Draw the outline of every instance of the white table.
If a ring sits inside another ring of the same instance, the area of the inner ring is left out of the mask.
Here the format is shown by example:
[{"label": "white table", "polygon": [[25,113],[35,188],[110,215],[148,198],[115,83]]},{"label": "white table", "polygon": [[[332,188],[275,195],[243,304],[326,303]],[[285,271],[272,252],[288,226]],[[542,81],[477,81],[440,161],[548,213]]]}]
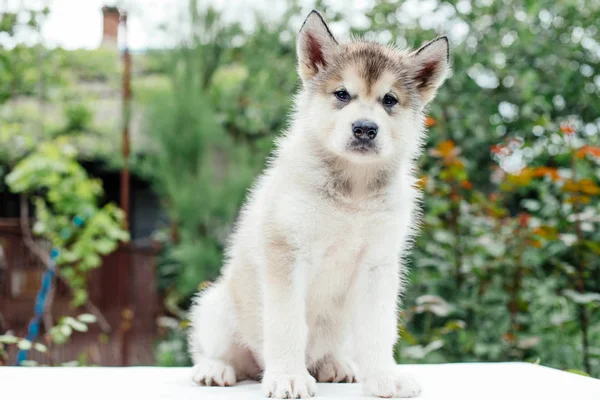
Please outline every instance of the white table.
[{"label": "white table", "polygon": [[[86,368],[0,367],[0,400],[33,399],[37,400],[54,399],[66,400],[75,399],[130,399],[134,400],[173,399],[219,400],[232,399],[248,400],[253,399],[262,399],[259,383],[246,381],[229,388],[196,386],[190,379],[191,368],[134,367],[124,368],[92,367]],[[491,399],[514,400],[520,399],[541,400],[600,400],[600,380],[526,363],[470,363],[468,364],[414,365],[403,366],[419,379],[424,389],[420,399],[451,400],[487,400]],[[333,399],[368,398],[362,395],[360,384],[318,384],[316,399],[326,400]]]}]

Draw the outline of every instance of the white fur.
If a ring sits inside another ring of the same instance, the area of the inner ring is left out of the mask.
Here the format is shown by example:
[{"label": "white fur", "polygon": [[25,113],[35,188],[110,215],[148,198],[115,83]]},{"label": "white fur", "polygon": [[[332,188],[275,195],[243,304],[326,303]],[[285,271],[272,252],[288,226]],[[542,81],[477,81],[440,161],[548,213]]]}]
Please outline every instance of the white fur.
[{"label": "white fur", "polygon": [[[276,154],[251,191],[227,250],[227,258],[218,281],[199,295],[191,311],[190,351],[194,362],[193,379],[200,384],[233,385],[236,380],[261,378],[265,396],[280,398],[310,397],[316,393],[315,375],[320,381],[360,381],[368,394],[384,397],[411,397],[420,394],[419,386],[413,379],[399,374],[393,356],[393,347],[397,339],[398,296],[402,293],[404,270],[401,261],[417,225],[419,191],[415,189],[414,162],[419,153],[423,135],[422,104],[419,110],[404,110],[392,118],[376,102],[375,97],[388,91],[391,83],[382,77],[372,98],[362,98],[348,109],[332,110],[328,99],[305,88],[298,94],[290,130],[279,140]],[[380,128],[377,154],[358,155],[345,150],[344,143],[352,135],[348,125],[357,118],[368,118],[377,122]],[[343,79],[349,90],[359,92],[360,79],[350,71]],[[387,177],[384,184],[371,184],[383,173]],[[341,190],[335,179],[347,180]],[[334,128],[327,134],[321,132],[326,125]]]}]

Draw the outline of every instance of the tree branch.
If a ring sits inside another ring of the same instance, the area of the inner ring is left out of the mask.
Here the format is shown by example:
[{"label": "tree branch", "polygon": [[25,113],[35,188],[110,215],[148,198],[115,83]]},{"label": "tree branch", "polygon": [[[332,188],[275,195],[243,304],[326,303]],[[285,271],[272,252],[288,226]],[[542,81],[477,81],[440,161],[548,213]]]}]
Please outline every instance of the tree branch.
[{"label": "tree branch", "polygon": [[37,245],[33,239],[29,225],[29,210],[26,196],[23,194],[21,194],[20,199],[20,220],[21,230],[24,242],[28,249],[35,255],[39,258],[47,268],[50,263],[50,257],[48,253],[47,253]]},{"label": "tree branch", "polygon": [[[29,211],[26,196],[21,193],[20,202],[20,209],[21,207],[20,219],[21,229],[24,242],[28,249],[42,261],[46,268],[50,268],[50,255],[40,247],[38,245],[34,240],[29,225]],[[98,307],[88,298],[85,307],[88,311],[96,316],[99,327],[105,333],[109,333],[113,330],[110,325]],[[54,287],[48,299],[46,310],[50,310],[54,296]],[[66,280],[58,274],[54,275],[68,287]],[[51,323],[52,319],[45,315],[44,320],[45,324]]]}]

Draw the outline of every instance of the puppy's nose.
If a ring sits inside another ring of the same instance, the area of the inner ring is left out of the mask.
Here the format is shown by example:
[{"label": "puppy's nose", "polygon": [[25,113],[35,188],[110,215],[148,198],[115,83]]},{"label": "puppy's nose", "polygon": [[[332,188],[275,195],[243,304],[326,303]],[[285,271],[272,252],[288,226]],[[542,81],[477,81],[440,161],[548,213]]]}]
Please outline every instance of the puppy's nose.
[{"label": "puppy's nose", "polygon": [[377,124],[371,121],[367,120],[357,120],[352,125],[352,130],[354,135],[357,139],[364,140],[369,141],[367,140],[372,140],[376,137],[378,130]]}]

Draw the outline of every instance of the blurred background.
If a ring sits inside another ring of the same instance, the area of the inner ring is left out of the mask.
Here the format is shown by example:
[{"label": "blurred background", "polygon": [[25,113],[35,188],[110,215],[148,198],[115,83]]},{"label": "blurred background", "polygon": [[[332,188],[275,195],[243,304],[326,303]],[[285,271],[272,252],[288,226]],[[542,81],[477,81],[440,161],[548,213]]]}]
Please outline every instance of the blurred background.
[{"label": "blurred background", "polygon": [[185,350],[186,312],[195,291],[211,282],[220,270],[224,245],[245,194],[273,148],[273,139],[285,128],[294,93],[299,85],[295,64],[295,34],[311,8],[320,9],[340,39],[354,34],[413,48],[443,33],[450,37],[453,72],[428,110],[429,140],[420,164],[421,185],[425,193],[423,226],[410,259],[410,284],[404,300],[396,358],[403,363],[527,361],[600,378],[600,2],[596,0],[534,1],[493,0],[361,1],[260,0],[237,2],[213,0],[55,1],[1,0],[0,11],[0,365],[191,365]]}]

